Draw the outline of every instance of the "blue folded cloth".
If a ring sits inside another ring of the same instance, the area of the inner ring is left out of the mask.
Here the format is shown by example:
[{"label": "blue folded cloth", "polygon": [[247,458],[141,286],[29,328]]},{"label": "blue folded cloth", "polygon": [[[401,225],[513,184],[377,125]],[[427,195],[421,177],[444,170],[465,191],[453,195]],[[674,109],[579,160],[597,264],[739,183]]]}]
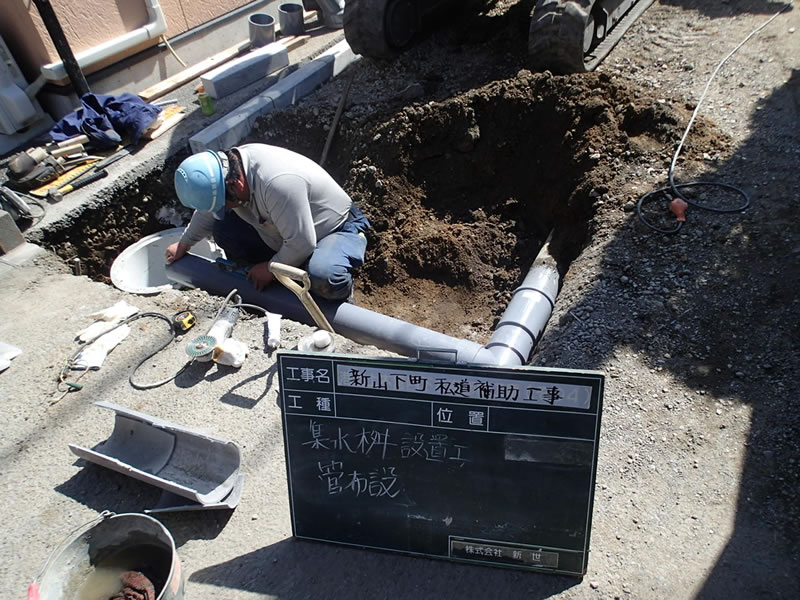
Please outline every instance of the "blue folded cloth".
[{"label": "blue folded cloth", "polygon": [[87,93],[81,99],[82,107],[59,120],[50,132],[53,141],[58,142],[83,134],[87,136],[97,149],[114,149],[121,143],[123,137],[127,137],[135,146],[146,128],[155,120],[162,109],[147,103],[137,96],[129,93],[124,93],[118,96]]}]

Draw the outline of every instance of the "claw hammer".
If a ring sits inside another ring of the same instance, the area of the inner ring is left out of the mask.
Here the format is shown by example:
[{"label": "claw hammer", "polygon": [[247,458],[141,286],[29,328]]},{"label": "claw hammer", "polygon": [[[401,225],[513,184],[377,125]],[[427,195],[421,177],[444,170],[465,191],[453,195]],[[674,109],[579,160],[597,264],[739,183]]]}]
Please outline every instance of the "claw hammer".
[{"label": "claw hammer", "polygon": [[53,202],[60,202],[63,198],[64,195],[79,188],[94,182],[107,176],[108,172],[104,169],[90,174],[85,177],[76,179],[74,182],[59,188],[50,188],[47,192],[47,199]]},{"label": "claw hammer", "polygon": [[[301,269],[284,264],[272,262],[269,267],[270,270],[280,282],[298,297],[319,328],[334,333],[334,331],[327,319],[310,294],[310,278],[307,272]],[[298,280],[302,285],[298,284]]]}]

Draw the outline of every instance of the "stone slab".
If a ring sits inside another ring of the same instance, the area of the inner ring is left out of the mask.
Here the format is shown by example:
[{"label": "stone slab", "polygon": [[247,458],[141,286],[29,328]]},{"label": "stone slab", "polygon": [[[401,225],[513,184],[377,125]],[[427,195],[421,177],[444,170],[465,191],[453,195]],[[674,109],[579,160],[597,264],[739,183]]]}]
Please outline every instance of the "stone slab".
[{"label": "stone slab", "polygon": [[222,65],[201,76],[201,81],[205,90],[212,98],[217,99],[223,97],[273,73],[289,65],[288,49],[280,43],[272,43]]}]

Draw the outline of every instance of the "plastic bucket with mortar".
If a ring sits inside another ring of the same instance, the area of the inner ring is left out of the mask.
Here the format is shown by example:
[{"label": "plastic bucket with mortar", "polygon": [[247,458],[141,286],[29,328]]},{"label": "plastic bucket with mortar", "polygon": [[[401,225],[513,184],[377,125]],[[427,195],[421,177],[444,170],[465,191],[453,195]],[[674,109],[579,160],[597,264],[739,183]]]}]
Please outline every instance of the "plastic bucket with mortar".
[{"label": "plastic bucket with mortar", "polygon": [[138,571],[153,583],[156,600],[179,600],[183,598],[184,586],[180,561],[171,534],[159,521],[146,515],[133,513],[117,514],[105,513],[97,524],[89,524],[61,545],[61,550],[50,556],[37,582],[29,588],[28,599],[51,600],[106,600],[122,591],[121,574],[130,571]]}]

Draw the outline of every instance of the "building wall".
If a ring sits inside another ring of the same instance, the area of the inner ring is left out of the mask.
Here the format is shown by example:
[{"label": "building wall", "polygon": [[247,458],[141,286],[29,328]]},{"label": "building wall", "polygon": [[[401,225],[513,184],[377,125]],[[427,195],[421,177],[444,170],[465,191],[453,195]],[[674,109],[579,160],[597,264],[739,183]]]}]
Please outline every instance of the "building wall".
[{"label": "building wall", "polygon": [[[49,0],[74,53],[87,49],[142,26],[149,21],[143,0]],[[0,0],[0,33],[29,82],[35,79],[41,66],[60,59],[35,5],[32,0]],[[250,0],[159,0],[168,26],[167,37],[173,37],[243,5],[248,4]],[[140,50],[140,47],[132,49],[130,53]],[[156,44],[157,39],[148,44]]]}]

